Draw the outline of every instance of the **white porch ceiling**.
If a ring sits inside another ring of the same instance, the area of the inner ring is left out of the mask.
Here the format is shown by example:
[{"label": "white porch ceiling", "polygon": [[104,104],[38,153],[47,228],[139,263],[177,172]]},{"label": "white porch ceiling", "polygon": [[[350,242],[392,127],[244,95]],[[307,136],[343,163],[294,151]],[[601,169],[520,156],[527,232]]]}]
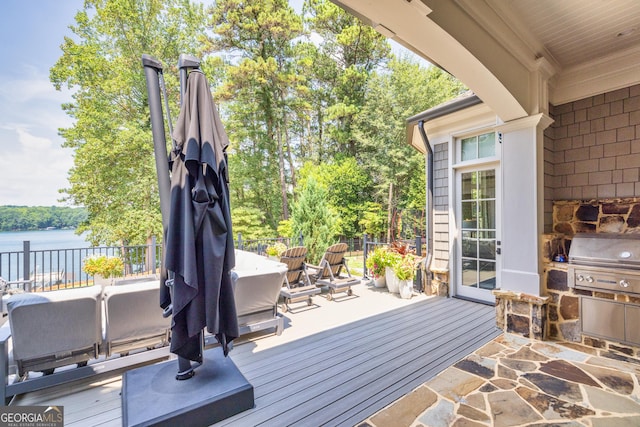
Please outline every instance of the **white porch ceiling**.
[{"label": "white porch ceiling", "polygon": [[374,27],[379,31],[456,76],[493,108],[502,120],[507,121],[532,113],[545,112],[547,104],[558,105],[634,85],[640,84],[640,0],[332,0]]},{"label": "white porch ceiling", "polygon": [[506,21],[514,24],[513,31],[520,34],[531,46],[536,51],[544,50],[547,57],[557,63],[563,69],[593,61],[596,58],[602,58],[640,46],[640,0],[487,0],[488,4]]},{"label": "white porch ceiling", "polygon": [[640,46],[640,1],[636,0],[487,0],[487,2],[505,22],[513,24],[512,30],[529,43],[532,49],[538,51],[557,63],[562,69],[590,62],[598,58],[602,58]]}]

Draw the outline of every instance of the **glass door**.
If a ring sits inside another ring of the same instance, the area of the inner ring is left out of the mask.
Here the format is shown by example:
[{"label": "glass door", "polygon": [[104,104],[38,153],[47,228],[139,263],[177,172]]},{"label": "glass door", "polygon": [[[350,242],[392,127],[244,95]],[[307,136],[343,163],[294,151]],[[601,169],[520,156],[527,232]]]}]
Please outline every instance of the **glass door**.
[{"label": "glass door", "polygon": [[457,257],[456,291],[458,295],[489,302],[496,300],[490,291],[498,287],[499,273],[499,250],[498,229],[497,168],[477,168],[457,171],[457,210],[458,234],[457,238],[458,246]]}]

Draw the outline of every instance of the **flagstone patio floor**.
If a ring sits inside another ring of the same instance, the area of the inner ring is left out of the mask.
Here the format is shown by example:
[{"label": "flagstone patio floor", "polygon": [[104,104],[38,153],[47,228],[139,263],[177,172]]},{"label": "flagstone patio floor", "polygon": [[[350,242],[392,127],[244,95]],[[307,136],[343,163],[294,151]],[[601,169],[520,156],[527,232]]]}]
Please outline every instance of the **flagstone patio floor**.
[{"label": "flagstone patio floor", "polygon": [[566,426],[613,427],[640,426],[640,361],[622,354],[569,343],[531,340],[511,334],[503,334],[470,355],[446,369],[434,378],[393,403],[358,425],[358,427],[441,426],[471,427],[490,426],[500,427],[515,426]]}]

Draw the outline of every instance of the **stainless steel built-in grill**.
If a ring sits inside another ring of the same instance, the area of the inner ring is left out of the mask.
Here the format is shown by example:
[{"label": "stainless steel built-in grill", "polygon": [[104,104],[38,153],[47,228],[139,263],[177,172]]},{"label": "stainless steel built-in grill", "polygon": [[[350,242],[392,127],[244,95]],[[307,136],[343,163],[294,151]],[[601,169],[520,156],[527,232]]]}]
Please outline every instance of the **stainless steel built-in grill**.
[{"label": "stainless steel built-in grill", "polygon": [[570,287],[588,290],[610,291],[640,295],[640,235],[628,234],[576,234],[572,241],[569,254],[568,283]]},{"label": "stainless steel built-in grill", "polygon": [[[578,234],[573,237],[569,253],[569,264],[567,278],[569,287],[588,291],[624,294],[640,298],[640,235],[630,234]],[[601,298],[594,292],[593,296],[583,295],[580,299],[580,317],[583,334],[640,346],[640,305],[617,298]]]}]

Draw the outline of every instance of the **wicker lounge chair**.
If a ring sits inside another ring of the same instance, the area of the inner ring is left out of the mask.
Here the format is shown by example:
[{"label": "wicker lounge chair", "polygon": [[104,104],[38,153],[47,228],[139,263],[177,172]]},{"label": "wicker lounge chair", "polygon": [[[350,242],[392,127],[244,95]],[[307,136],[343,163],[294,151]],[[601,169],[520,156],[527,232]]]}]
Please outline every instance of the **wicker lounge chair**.
[{"label": "wicker lounge chair", "polygon": [[[345,257],[348,247],[346,243],[339,243],[331,246],[327,249],[318,266],[307,264],[310,280],[317,286],[327,286],[330,292],[326,295],[328,300],[332,300],[335,293],[346,292],[350,297],[352,293],[351,287],[360,283],[360,279],[352,276],[349,271]],[[344,267],[345,276],[341,275]]]},{"label": "wicker lounge chair", "polygon": [[169,341],[170,318],[164,318],[158,304],[160,291],[158,281],[152,279],[147,281],[130,279],[126,284],[105,287],[103,292],[104,310],[104,331],[101,352],[110,357],[113,353],[126,354],[133,350],[157,347],[167,345]]},{"label": "wicker lounge chair", "polygon": [[13,356],[20,378],[28,371],[40,371],[51,374],[55,368],[76,363],[85,364],[91,359],[98,358],[98,350],[101,339],[101,296],[100,287],[91,287],[54,291],[43,293],[25,293],[13,295],[7,302],[10,328],[13,339]]},{"label": "wicker lounge chair", "polygon": [[280,261],[288,267],[283,286],[280,293],[284,300],[282,311],[285,312],[290,309],[289,304],[302,301],[307,301],[307,305],[311,306],[313,304],[312,300],[312,296],[320,293],[322,290],[311,284],[306,268],[305,262],[307,251],[306,247],[299,246],[297,247],[289,248],[280,255]]}]

